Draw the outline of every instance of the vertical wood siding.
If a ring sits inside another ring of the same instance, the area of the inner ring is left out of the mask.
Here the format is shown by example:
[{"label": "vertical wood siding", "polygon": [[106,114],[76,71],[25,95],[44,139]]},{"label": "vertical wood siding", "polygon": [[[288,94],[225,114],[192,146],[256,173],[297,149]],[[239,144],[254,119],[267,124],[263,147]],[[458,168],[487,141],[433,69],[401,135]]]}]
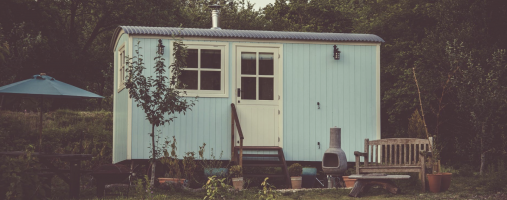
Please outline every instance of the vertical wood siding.
[{"label": "vertical wood siding", "polygon": [[[353,151],[364,149],[363,142],[365,138],[376,138],[376,102],[375,94],[376,46],[365,46],[337,45],[341,52],[341,60],[334,60],[332,56],[333,45],[299,44],[284,44],[284,53],[284,152],[287,160],[302,161],[321,161],[323,153],[329,146],[329,128],[336,126],[342,128],[342,147],[346,154],[349,162],[354,161]],[[317,101],[321,104],[318,110]],[[320,148],[316,143],[320,142]]]},{"label": "vertical wood siding", "polygon": [[[197,157],[199,147],[206,143],[205,159],[210,157],[212,147],[217,160],[223,152],[222,160],[229,160],[231,152],[230,145],[231,138],[230,133],[230,111],[231,95],[226,98],[206,98],[200,97],[193,107],[188,112],[174,115],[178,117],[168,125],[166,125],[155,130],[162,133],[159,143],[162,144],[167,137],[171,140],[174,135],[177,141],[177,154],[180,159],[183,158],[185,152],[195,152]],[[143,110],[137,107],[137,103],[132,102],[132,159],[146,159],[150,158],[151,137],[148,135],[151,131],[151,126]],[[146,69],[144,76],[153,75],[154,58],[156,55],[156,47],[158,43],[158,39],[152,39],[134,38],[133,42],[136,46],[140,40],[140,53],[143,57]],[[167,47],[163,56],[166,60],[166,66],[170,65],[172,50],[169,49],[170,40],[163,40],[163,44]],[[231,75],[227,73],[226,80],[230,83]],[[229,63],[231,63],[232,57],[228,55]],[[194,100],[190,96],[187,100]],[[230,95],[231,90],[227,87]]]},{"label": "vertical wood siding", "polygon": [[114,101],[113,130],[113,164],[127,159],[127,129],[129,125],[128,118],[128,96],[126,89],[122,90],[119,94],[117,91],[118,85],[118,65],[119,67],[118,58],[118,49],[125,43],[126,54],[128,55],[128,35],[123,34],[120,38],[115,51],[114,56],[114,94]]},{"label": "vertical wood siding", "polygon": [[[376,139],[376,105],[375,90],[376,46],[363,46],[339,45],[341,56],[341,60],[333,60],[332,55],[333,45],[301,44],[284,44],[284,48],[283,96],[284,94],[283,145],[286,159],[293,161],[321,161],[323,153],[329,146],[329,128],[336,126],[342,128],[342,146],[350,162],[354,161],[353,151],[364,149],[363,142],[365,138]],[[229,67],[229,74],[225,76],[229,82],[229,98],[199,98],[192,110],[184,114],[176,114],[176,119],[169,125],[157,128],[163,133],[159,142],[163,143],[165,138],[172,138],[174,134],[178,143],[178,156],[182,158],[185,152],[197,152],[202,144],[206,143],[206,158],[210,158],[210,151],[212,147],[217,158],[223,150],[222,160],[230,160],[230,105],[235,86],[231,85],[233,76],[233,68],[232,58],[235,54],[232,43],[229,43]],[[132,102],[132,159],[148,159],[150,155],[151,126],[147,120],[143,110],[137,107],[137,103]],[[146,69],[145,75],[152,74],[158,39],[134,38],[133,42],[134,48],[140,40],[140,53],[143,57]],[[126,93],[122,91],[117,97],[124,99],[124,102],[117,101],[115,122],[120,121],[126,121]],[[164,39],[166,65],[170,64],[171,59],[170,40]],[[116,162],[126,159],[126,152],[116,152],[127,147],[116,148],[116,144],[115,149]],[[126,137],[118,137],[117,143],[126,142]],[[126,134],[126,124],[117,128],[117,133],[123,127]],[[319,110],[316,102],[320,103]],[[320,148],[316,143],[320,141]]]}]

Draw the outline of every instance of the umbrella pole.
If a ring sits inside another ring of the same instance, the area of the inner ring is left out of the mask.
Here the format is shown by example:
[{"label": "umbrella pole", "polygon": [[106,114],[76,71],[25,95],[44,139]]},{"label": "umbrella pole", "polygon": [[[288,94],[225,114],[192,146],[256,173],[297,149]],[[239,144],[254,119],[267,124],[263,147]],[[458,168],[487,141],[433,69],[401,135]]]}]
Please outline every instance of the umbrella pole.
[{"label": "umbrella pole", "polygon": [[41,104],[40,109],[40,122],[39,131],[40,135],[39,142],[39,153],[42,153],[42,130],[43,114],[43,97],[41,94],[41,101],[40,99]]}]

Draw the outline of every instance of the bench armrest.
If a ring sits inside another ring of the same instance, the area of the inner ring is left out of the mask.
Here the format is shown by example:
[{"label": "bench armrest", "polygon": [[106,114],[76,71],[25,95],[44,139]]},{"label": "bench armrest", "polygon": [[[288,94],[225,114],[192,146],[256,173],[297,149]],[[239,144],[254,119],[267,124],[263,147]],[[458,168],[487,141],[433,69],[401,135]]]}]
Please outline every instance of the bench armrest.
[{"label": "bench armrest", "polygon": [[422,156],[427,157],[432,157],[433,155],[433,153],[428,151],[421,151],[418,153]]},{"label": "bench armrest", "polygon": [[366,157],[368,156],[368,153],[361,152],[357,151],[354,151],[354,155],[357,157],[361,156]]},{"label": "bench armrest", "polygon": [[356,170],[356,174],[360,174],[359,168],[360,162],[360,157],[363,156],[364,158],[365,166],[368,166],[368,153],[361,152],[357,151],[354,151],[355,159]]}]

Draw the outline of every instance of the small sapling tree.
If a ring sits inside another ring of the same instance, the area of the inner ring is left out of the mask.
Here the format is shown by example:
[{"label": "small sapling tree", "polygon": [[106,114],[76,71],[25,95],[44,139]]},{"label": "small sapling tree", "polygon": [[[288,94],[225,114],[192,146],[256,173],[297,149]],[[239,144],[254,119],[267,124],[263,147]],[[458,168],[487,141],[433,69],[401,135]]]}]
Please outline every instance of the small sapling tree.
[{"label": "small sapling tree", "polygon": [[[157,55],[154,59],[155,63],[153,74],[156,76],[145,76],[142,72],[146,69],[143,60],[143,56],[138,53],[141,48],[137,43],[134,57],[127,59],[127,76],[125,85],[129,92],[129,96],[134,99],[138,107],[141,107],[146,114],[146,118],[152,126],[152,130],[149,134],[151,137],[151,159],[152,169],[150,185],[154,186],[156,162],[161,153],[155,141],[155,128],[170,123],[177,117],[173,114],[183,112],[183,114],[194,105],[194,100],[188,100],[180,96],[180,91],[176,89],[178,82],[178,77],[181,73],[181,69],[186,67],[186,61],[187,51],[186,47],[181,40],[176,40],[173,44],[173,52],[174,62],[168,68],[171,72],[171,77],[169,78],[166,70],[165,59],[162,57],[163,53],[157,50]],[[157,49],[163,49],[162,40],[159,40],[159,45]]]}]

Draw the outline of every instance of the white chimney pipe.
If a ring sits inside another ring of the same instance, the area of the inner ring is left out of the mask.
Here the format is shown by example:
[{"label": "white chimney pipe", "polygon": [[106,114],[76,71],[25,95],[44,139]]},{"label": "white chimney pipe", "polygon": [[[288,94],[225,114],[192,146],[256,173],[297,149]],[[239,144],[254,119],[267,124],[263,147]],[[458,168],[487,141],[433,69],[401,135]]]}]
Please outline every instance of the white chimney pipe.
[{"label": "white chimney pipe", "polygon": [[220,5],[214,4],[215,5],[211,5],[208,7],[212,8],[212,25],[211,29],[222,29],[219,26],[219,10],[221,6]]}]

